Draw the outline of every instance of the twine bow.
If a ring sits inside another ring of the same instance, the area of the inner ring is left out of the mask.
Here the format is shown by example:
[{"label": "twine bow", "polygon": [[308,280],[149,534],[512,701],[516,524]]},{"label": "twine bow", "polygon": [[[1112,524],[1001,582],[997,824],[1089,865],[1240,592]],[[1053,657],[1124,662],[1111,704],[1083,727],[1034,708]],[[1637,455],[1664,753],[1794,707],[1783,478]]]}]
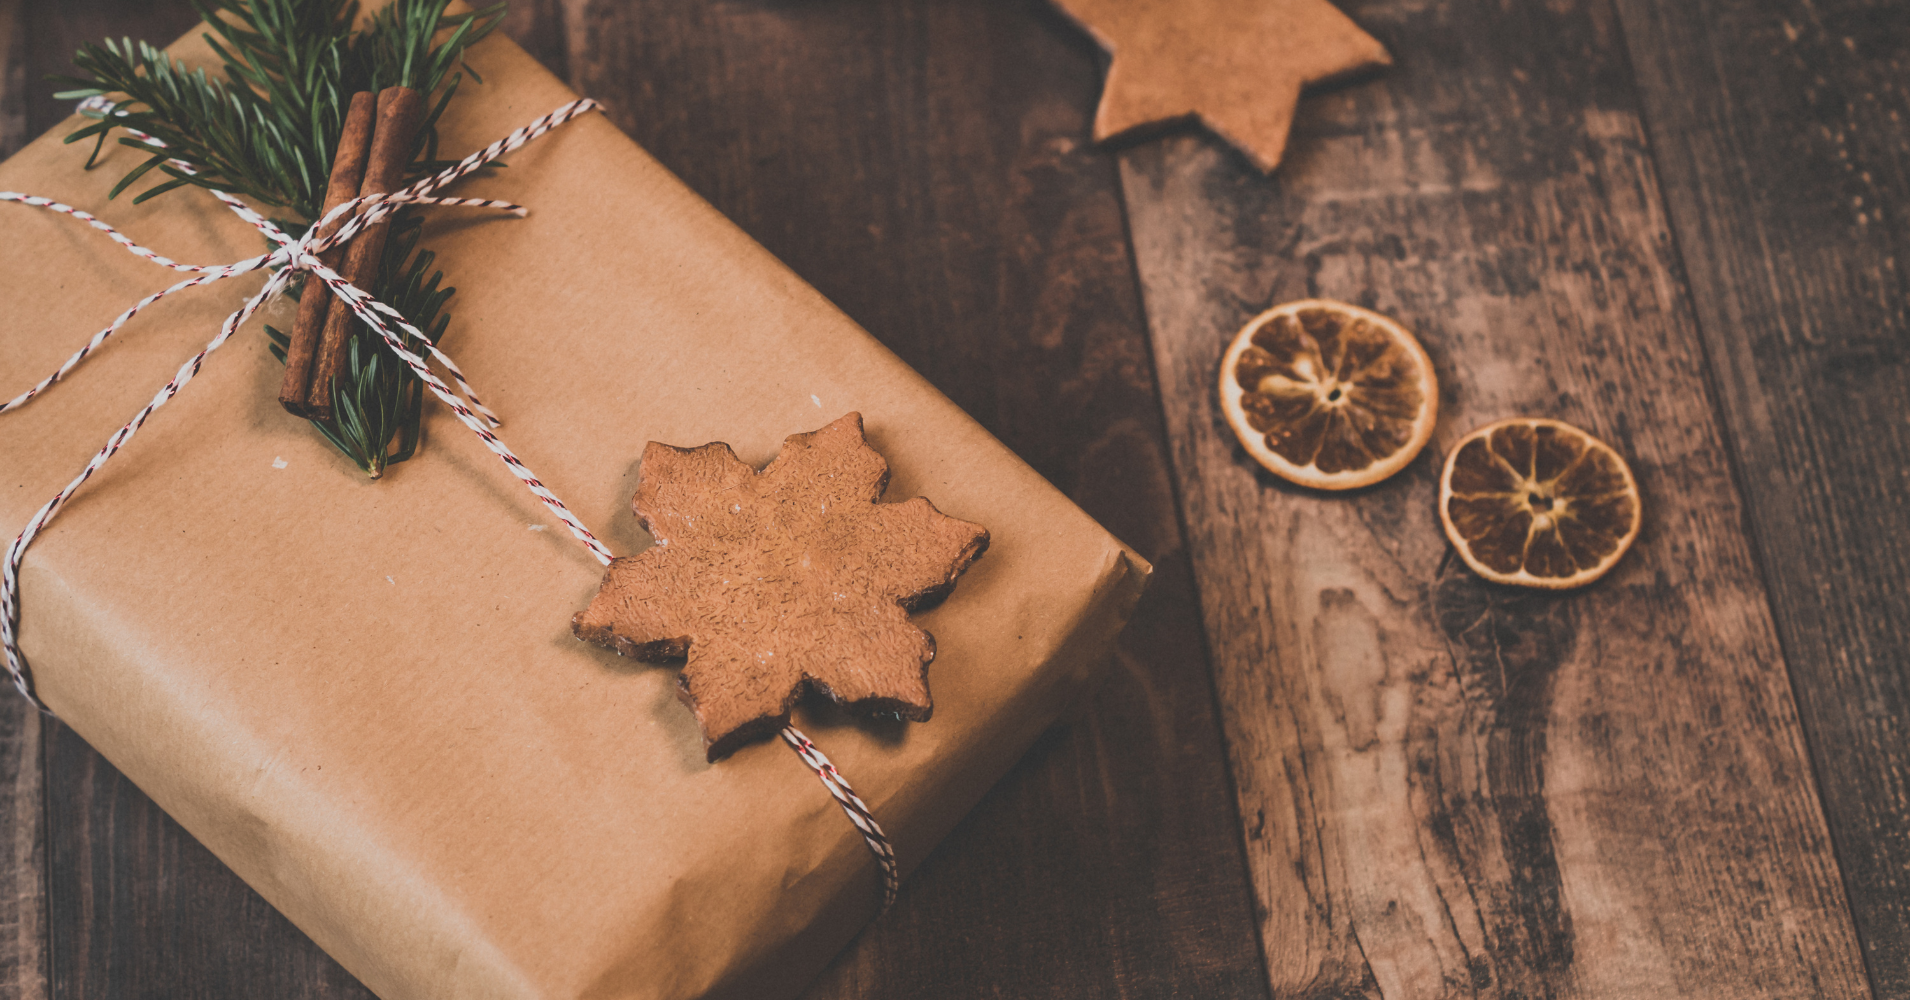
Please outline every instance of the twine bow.
[{"label": "twine bow", "polygon": [[[259,308],[300,273],[308,273],[374,331],[421,382],[449,408],[569,530],[600,564],[608,565],[614,556],[493,432],[502,421],[480,401],[453,360],[397,311],[347,281],[318,257],[407,205],[489,208],[525,217],[525,207],[504,201],[436,196],[432,193],[600,105],[586,97],[568,103],[443,170],[391,194],[356,197],[340,204],[295,239],[230,193],[210,188],[211,194],[276,245],[270,252],[226,265],[180,264],[139,244],[89,212],[50,199],[0,190],[0,200],[59,212],[89,224],[129,252],[167,268],[195,275],[141,299],[102,329],[49,376],[0,407],[0,415],[21,408],[71,372],[143,309],[176,292],[261,270],[274,271],[263,287],[223,322],[217,335],[175,373],[143,409],[111,436],[79,474],[33,515],[9,546],[0,569],[0,638],[13,687],[42,713],[53,715],[35,693],[30,670],[19,644],[20,609],[19,568],[32,541],[84,483],[133,437],[146,420],[196,376],[207,356],[230,339]],[[882,871],[884,911],[895,901],[900,879],[893,850],[871,812],[829,760],[799,730],[787,725],[780,735],[815,774],[864,838]],[[458,387],[456,394],[430,367],[426,357],[439,363]],[[94,97],[80,106],[109,111],[113,103]],[[392,325],[423,347],[423,355],[409,349]],[[331,224],[362,210],[331,234],[321,235]],[[163,146],[155,137],[127,129],[146,143]],[[191,167],[174,160],[174,165],[190,173]]]}]

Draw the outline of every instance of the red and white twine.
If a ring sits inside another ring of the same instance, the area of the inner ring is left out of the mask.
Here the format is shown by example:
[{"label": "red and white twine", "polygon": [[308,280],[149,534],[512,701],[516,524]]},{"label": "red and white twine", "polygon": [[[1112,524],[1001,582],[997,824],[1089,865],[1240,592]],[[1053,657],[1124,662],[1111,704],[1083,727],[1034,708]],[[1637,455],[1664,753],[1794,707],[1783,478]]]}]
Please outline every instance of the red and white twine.
[{"label": "red and white twine", "polygon": [[815,773],[865,839],[866,844],[877,860],[883,880],[883,911],[894,903],[899,886],[899,876],[896,859],[891,845],[866,805],[832,763],[803,733],[791,726],[785,726],[779,734]]},{"label": "red and white twine", "polygon": [[[91,338],[48,377],[0,406],[0,415],[22,407],[70,373],[144,308],[176,292],[264,269],[276,269],[261,289],[222,323],[217,335],[175,373],[146,406],[110,437],[79,474],[33,515],[9,546],[0,568],[0,639],[13,686],[40,711],[51,714],[34,691],[29,667],[19,645],[20,609],[19,570],[27,548],[84,483],[133,437],[147,419],[196,376],[208,354],[222,346],[265,302],[285,288],[296,274],[307,271],[382,337],[388,347],[571,532],[601,565],[613,559],[609,551],[493,432],[500,418],[479,400],[454,362],[397,311],[351,284],[318,257],[408,204],[497,209],[524,217],[525,207],[497,200],[439,197],[430,194],[569,121],[601,107],[593,100],[579,98],[433,175],[392,194],[360,197],[342,203],[295,240],[237,198],[217,189],[209,193],[277,245],[268,253],[225,265],[181,264],[139,244],[90,213],[52,199],[0,190],[0,200],[55,211],[86,223],[129,252],[168,269],[195,275],[139,300]],[[884,911],[895,901],[900,881],[892,848],[870,811],[824,754],[801,732],[787,725],[780,735],[816,775],[866,841],[882,873]],[[425,356],[410,350],[392,325],[411,337],[458,384],[456,393],[431,370]],[[113,103],[93,97],[81,107],[113,113]],[[155,138],[128,128],[135,137],[153,146],[164,146]],[[335,233],[321,237],[326,227],[351,214]],[[190,167],[174,160],[174,166],[190,173]]]}]

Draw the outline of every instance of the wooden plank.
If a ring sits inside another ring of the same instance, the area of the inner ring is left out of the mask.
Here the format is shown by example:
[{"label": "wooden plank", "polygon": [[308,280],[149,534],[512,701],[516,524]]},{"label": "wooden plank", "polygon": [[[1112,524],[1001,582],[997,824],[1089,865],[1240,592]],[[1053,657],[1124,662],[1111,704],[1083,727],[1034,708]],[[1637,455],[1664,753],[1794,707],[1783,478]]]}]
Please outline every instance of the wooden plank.
[{"label": "wooden plank", "polygon": [[[37,1000],[45,996],[45,944],[44,823],[39,717],[23,700],[8,697],[0,708],[0,843],[5,865],[0,870],[0,993]],[[23,0],[0,0],[0,159],[18,149],[28,138],[26,109],[27,47],[25,43]]]},{"label": "wooden plank", "polygon": [[[47,960],[44,780],[42,765],[42,729],[40,716],[22,698],[0,697],[0,995],[28,1000],[43,1000],[47,995]],[[28,117],[29,61],[26,0],[0,0],[0,160],[10,155],[32,138]]]},{"label": "wooden plank", "polygon": [[28,131],[27,103],[29,54],[27,45],[25,0],[0,0],[0,157],[9,155],[23,146],[31,137]]},{"label": "wooden plank", "polygon": [[570,74],[568,54],[571,42],[567,34],[567,24],[563,8],[563,0],[511,0],[501,29],[556,76],[569,81]]},{"label": "wooden plank", "polygon": [[938,849],[904,889],[901,902],[826,974],[811,996],[1254,996],[1265,990],[1210,687],[1112,163],[1085,142],[1099,83],[1093,46],[1038,0],[982,5],[949,0],[861,0],[803,4],[695,4],[658,0],[627,5],[569,4],[570,68],[584,91],[604,99],[622,127],[1159,567],[1159,575],[1122,643],[1109,684],[1073,727],[1049,736]]},{"label": "wooden plank", "polygon": [[1903,208],[1910,199],[1910,78],[1905,74],[1910,8],[1883,0],[1818,5],[1787,0],[1619,1],[1659,169],[1736,459],[1837,852],[1875,988],[1880,996],[1910,996],[1910,609],[1910,507],[1903,499],[1910,469],[1910,325],[1904,269],[1910,250]]},{"label": "wooden plank", "polygon": [[43,1000],[47,995],[47,948],[46,850],[41,717],[23,698],[10,697],[0,704],[0,853],[0,951],[0,995],[21,1000]]},{"label": "wooden plank", "polygon": [[[1769,613],[1755,567],[1615,18],[1604,0],[1525,4],[1372,0],[1344,5],[1398,60],[1383,77],[1306,100],[1285,165],[1269,181],[1199,134],[1138,145],[1121,157],[1129,213],[1247,835],[1271,982],[1276,996],[1855,997],[1868,993]],[[1397,478],[1353,495],[1310,494],[1259,473],[1219,415],[1215,387],[1220,352],[1241,324],[1269,303],[1315,295],[1343,298],[1395,315],[1419,333],[1441,377],[1443,410],[1433,446]],[[1452,555],[1434,515],[1437,468],[1445,447],[1479,424],[1520,414],[1565,418],[1611,441],[1633,464],[1645,495],[1646,525],[1637,547],[1602,583],[1553,596],[1484,585]]]}]

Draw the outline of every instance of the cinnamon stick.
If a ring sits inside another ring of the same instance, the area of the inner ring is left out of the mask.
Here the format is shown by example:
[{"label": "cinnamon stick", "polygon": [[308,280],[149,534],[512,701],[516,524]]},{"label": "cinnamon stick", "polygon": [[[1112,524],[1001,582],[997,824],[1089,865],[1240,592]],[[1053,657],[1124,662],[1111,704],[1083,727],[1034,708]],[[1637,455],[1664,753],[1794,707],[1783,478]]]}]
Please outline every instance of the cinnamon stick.
[{"label": "cinnamon stick", "polygon": [[[309,394],[313,365],[333,295],[312,278],[301,296],[286,355],[286,367],[279,399],[285,409],[297,416],[310,417]],[[353,94],[330,172],[321,217],[358,194],[370,152],[376,107],[376,96],[368,91]],[[319,255],[327,266],[337,270],[345,256],[342,246]],[[326,228],[327,234],[336,230],[343,220]]]},{"label": "cinnamon stick", "polygon": [[[358,195],[389,194],[398,188],[415,148],[417,133],[424,114],[424,98],[418,91],[407,87],[391,87],[378,92],[377,115],[368,162]],[[343,369],[350,335],[357,316],[342,304],[328,312],[320,339],[307,397],[315,419],[330,419],[333,407],[332,382]],[[389,218],[351,239],[340,274],[354,286],[369,291],[376,282],[390,228]]]}]

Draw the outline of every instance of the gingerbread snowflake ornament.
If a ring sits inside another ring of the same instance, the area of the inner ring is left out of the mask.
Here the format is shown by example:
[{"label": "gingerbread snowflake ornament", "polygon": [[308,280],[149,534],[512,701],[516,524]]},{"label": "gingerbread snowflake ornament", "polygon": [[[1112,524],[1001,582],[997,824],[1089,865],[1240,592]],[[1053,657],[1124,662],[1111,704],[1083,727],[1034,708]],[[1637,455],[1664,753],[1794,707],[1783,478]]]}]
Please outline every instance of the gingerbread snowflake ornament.
[{"label": "gingerbread snowflake ornament", "polygon": [[944,598],[990,540],[984,527],[942,515],[925,497],[894,504],[878,503],[890,477],[887,461],[864,441],[861,414],[852,412],[820,430],[787,438],[778,457],[758,473],[722,442],[686,449],[650,442],[632,507],[656,545],[611,563],[596,598],[572,621],[575,636],[647,662],[687,658],[678,679],[679,696],[700,721],[710,762],[784,726],[796,701],[810,688],[857,708],[926,722],[932,709],[925,673],[936,652],[932,635],[910,622],[907,614]]}]

